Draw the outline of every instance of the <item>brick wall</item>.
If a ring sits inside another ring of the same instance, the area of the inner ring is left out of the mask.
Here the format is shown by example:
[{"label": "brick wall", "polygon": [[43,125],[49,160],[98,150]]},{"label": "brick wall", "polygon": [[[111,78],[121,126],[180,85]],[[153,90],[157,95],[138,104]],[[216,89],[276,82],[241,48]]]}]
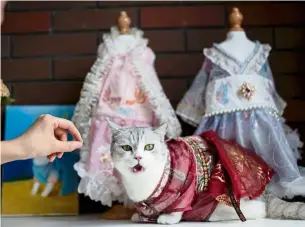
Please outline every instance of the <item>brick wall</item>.
[{"label": "brick wall", "polygon": [[269,43],[273,48],[270,59],[278,91],[289,102],[285,115],[291,126],[297,127],[302,134],[302,138],[305,142],[305,75],[305,65],[304,61],[305,53],[305,3],[276,3],[254,2],[250,3],[240,2],[213,2],[190,2],[184,1],[172,2],[55,2],[10,2],[6,8],[5,21],[2,27],[2,37],[1,44],[2,52],[1,75],[5,82],[9,85],[18,104],[75,104],[78,99],[83,80],[95,59],[96,52],[102,34],[109,31],[109,27],[114,25],[120,10],[126,10],[133,21],[133,25],[145,30],[145,36],[150,39],[149,44],[156,53],[156,68],[167,95],[175,106],[185,92],[203,62],[202,48],[210,46],[214,42],[219,42],[225,39],[228,21],[227,16],[232,6],[238,6],[244,16],[244,27],[250,39],[256,39],[260,41]]}]

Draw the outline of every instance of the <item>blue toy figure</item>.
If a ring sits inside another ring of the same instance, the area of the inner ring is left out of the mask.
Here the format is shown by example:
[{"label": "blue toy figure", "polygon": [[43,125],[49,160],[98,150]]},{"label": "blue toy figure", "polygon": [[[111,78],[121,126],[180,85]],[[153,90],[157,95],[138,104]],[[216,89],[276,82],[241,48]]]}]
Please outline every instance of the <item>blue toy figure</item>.
[{"label": "blue toy figure", "polygon": [[60,195],[66,195],[76,190],[78,182],[78,178],[74,171],[73,166],[78,160],[78,155],[75,153],[65,153],[61,159],[56,159],[50,163],[47,157],[38,157],[33,159],[33,165],[32,167],[34,180],[34,184],[32,190],[32,195],[36,195],[38,191],[40,184],[46,184],[41,196],[45,197],[49,195],[54,187],[54,186],[59,180],[61,183],[61,188]]}]

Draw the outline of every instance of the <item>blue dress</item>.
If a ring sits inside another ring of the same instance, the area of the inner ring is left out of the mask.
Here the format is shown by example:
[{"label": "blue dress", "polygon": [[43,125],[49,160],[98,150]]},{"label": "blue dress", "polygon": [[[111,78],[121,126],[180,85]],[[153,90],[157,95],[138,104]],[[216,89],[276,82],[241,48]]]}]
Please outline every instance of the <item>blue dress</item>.
[{"label": "blue dress", "polygon": [[76,191],[78,186],[78,176],[76,172],[73,168],[73,166],[79,159],[79,153],[75,151],[73,152],[66,152],[61,159],[56,158],[53,162],[42,165],[37,165],[33,162],[32,168],[33,174],[34,177],[38,179],[41,183],[46,184],[48,179],[51,174],[57,176],[59,181],[61,182],[60,195],[64,196]]},{"label": "blue dress", "polygon": [[252,150],[258,154],[267,164],[275,170],[276,174],[271,185],[269,187],[269,191],[275,195],[281,197],[292,197],[296,195],[305,195],[305,178],[301,168],[297,164],[297,159],[300,158],[300,149],[303,145],[299,138],[299,135],[285,124],[285,120],[282,116],[286,104],[276,91],[271,70],[269,66],[268,59],[269,53],[271,49],[269,45],[256,42],[254,50],[244,62],[240,62],[215,44],[210,48],[204,49],[204,54],[206,58],[201,69],[197,75],[193,83],[179,104],[176,111],[181,119],[197,128],[195,134],[198,135],[207,130],[215,130],[223,139],[233,139],[243,146]]}]

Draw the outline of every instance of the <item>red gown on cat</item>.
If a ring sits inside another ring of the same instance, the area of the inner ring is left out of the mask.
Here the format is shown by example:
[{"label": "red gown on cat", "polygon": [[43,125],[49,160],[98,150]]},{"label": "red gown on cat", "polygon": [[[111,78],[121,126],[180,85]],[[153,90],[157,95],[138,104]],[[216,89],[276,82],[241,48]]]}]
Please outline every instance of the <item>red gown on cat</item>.
[{"label": "red gown on cat", "polygon": [[145,201],[136,204],[137,211],[142,222],[155,222],[161,213],[183,212],[183,220],[194,221],[207,221],[219,202],[234,207],[242,221],[246,220],[239,208],[239,202],[241,198],[245,198],[254,199],[262,194],[273,175],[273,170],[268,167],[262,159],[256,156],[254,152],[249,151],[232,141],[223,140],[217,136],[215,132],[209,131],[199,136],[193,136],[182,138],[172,139],[167,142],[170,153],[170,156],[162,178],[154,193]]}]

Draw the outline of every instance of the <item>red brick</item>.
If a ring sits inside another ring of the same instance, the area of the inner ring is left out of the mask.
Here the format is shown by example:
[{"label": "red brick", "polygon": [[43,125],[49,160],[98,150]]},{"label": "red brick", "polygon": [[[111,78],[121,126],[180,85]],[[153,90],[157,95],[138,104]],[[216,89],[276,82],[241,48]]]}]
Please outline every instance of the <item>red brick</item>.
[{"label": "red brick", "polygon": [[37,105],[46,104],[74,104],[78,101],[82,84],[81,82],[46,82],[42,83],[17,83],[13,85],[14,89],[14,97],[16,100],[16,104],[28,105],[29,104],[39,104]]},{"label": "red brick", "polygon": [[224,10],[223,6],[218,6],[208,5],[206,6],[201,6],[179,7],[146,7],[141,9],[141,27],[170,27],[193,26],[219,26],[224,25]]},{"label": "red brick", "polygon": [[203,59],[204,59],[203,55],[197,54],[165,54],[159,55],[157,55],[156,62],[156,69],[159,76],[193,76],[198,73],[199,70],[202,65]]},{"label": "red brick", "polygon": [[55,79],[84,79],[92,66],[96,58],[95,56],[93,57],[86,57],[76,58],[62,59],[58,59],[54,60],[54,75]]},{"label": "red brick", "polygon": [[163,87],[164,91],[168,98],[169,99],[175,103],[178,101],[180,101],[186,91],[187,87],[186,80],[184,79],[169,79],[171,80],[165,79],[161,79],[161,81],[160,81]]},{"label": "red brick", "polygon": [[[127,1],[98,1],[98,6],[102,8],[106,6],[107,7],[124,6],[139,6],[156,5],[173,4],[173,1],[129,1],[125,0]],[[174,3],[175,5],[175,2]]]},{"label": "red brick", "polygon": [[96,2],[92,1],[14,1],[9,3],[10,5],[10,10],[32,10],[51,9],[71,9],[89,7],[94,7],[96,6]]},{"label": "red brick", "polygon": [[304,43],[305,37],[305,29],[303,28],[276,28],[275,31],[275,40],[276,48],[286,49],[295,48],[305,48],[305,41]]},{"label": "red brick", "polygon": [[96,44],[96,34],[79,34],[69,34],[47,35],[37,35],[17,36],[12,38],[13,48],[13,56],[31,56],[50,55],[81,54],[95,53],[97,49]]},{"label": "red brick", "polygon": [[296,100],[290,99],[292,100],[287,100],[287,107],[284,113],[284,117],[286,118],[288,122],[304,122],[305,120],[305,113],[304,115],[305,109],[305,101],[300,100]]},{"label": "red brick", "polygon": [[12,60],[2,60],[1,66],[2,66],[1,72],[2,71],[1,75],[5,80],[12,81],[21,80],[25,81],[39,79],[49,79],[50,77],[50,62],[49,60],[41,59],[16,59]]},{"label": "red brick", "polygon": [[[304,24],[305,20],[304,14],[305,10],[305,4],[299,3],[265,3],[259,2],[247,3],[237,2],[239,3],[234,3],[234,7],[238,7],[243,15],[244,17],[243,25],[283,25]],[[231,6],[229,9],[231,10]]]},{"label": "red brick", "polygon": [[[201,50],[204,48],[209,47],[213,45],[213,43],[218,43],[223,41],[227,38],[226,37],[228,30],[226,29],[193,29],[187,31],[187,40],[188,50]],[[247,35],[249,39],[253,40],[257,40],[263,43],[267,43],[271,45],[272,45],[273,41],[272,29],[270,28],[251,28],[246,30]]]},{"label": "red brick", "polygon": [[275,74],[274,77],[275,82],[278,93],[285,99],[302,98],[304,99],[305,97],[305,91],[302,86],[299,85],[304,84],[305,84],[305,77],[304,77],[300,75],[279,75]]},{"label": "red brick", "polygon": [[1,57],[9,57],[10,55],[10,38],[11,37],[2,35],[1,38]]},{"label": "red brick", "polygon": [[194,29],[192,30],[188,30],[187,33],[187,49],[190,50],[200,50],[200,51],[204,48],[212,46],[213,43],[217,43],[222,41],[225,40],[227,31],[224,29]]},{"label": "red brick", "polygon": [[[91,10],[75,11],[71,11],[57,12],[54,17],[54,30],[78,30],[83,29],[81,30],[98,29],[108,29],[112,26],[115,25],[121,9],[107,9],[103,10]],[[137,23],[136,9],[127,9],[126,11],[130,18],[133,26],[138,24]]]},{"label": "red brick", "polygon": [[174,31],[158,30],[156,31],[145,31],[145,35],[149,40],[149,45],[153,50],[154,51],[184,51],[184,35],[183,31]]},{"label": "red brick", "polygon": [[256,40],[262,43],[265,43],[270,45],[273,46],[273,33],[272,28],[247,28],[249,29],[245,29],[246,35],[247,33],[248,38],[254,41]]},{"label": "red brick", "polygon": [[304,53],[299,53],[287,51],[277,51],[273,53],[272,54],[270,60],[273,72],[280,73],[296,73],[305,72],[305,68],[304,59],[305,56]]},{"label": "red brick", "polygon": [[5,33],[21,33],[36,32],[49,31],[51,25],[50,24],[50,14],[47,12],[11,12],[5,14],[5,19],[2,28],[2,32]]}]

